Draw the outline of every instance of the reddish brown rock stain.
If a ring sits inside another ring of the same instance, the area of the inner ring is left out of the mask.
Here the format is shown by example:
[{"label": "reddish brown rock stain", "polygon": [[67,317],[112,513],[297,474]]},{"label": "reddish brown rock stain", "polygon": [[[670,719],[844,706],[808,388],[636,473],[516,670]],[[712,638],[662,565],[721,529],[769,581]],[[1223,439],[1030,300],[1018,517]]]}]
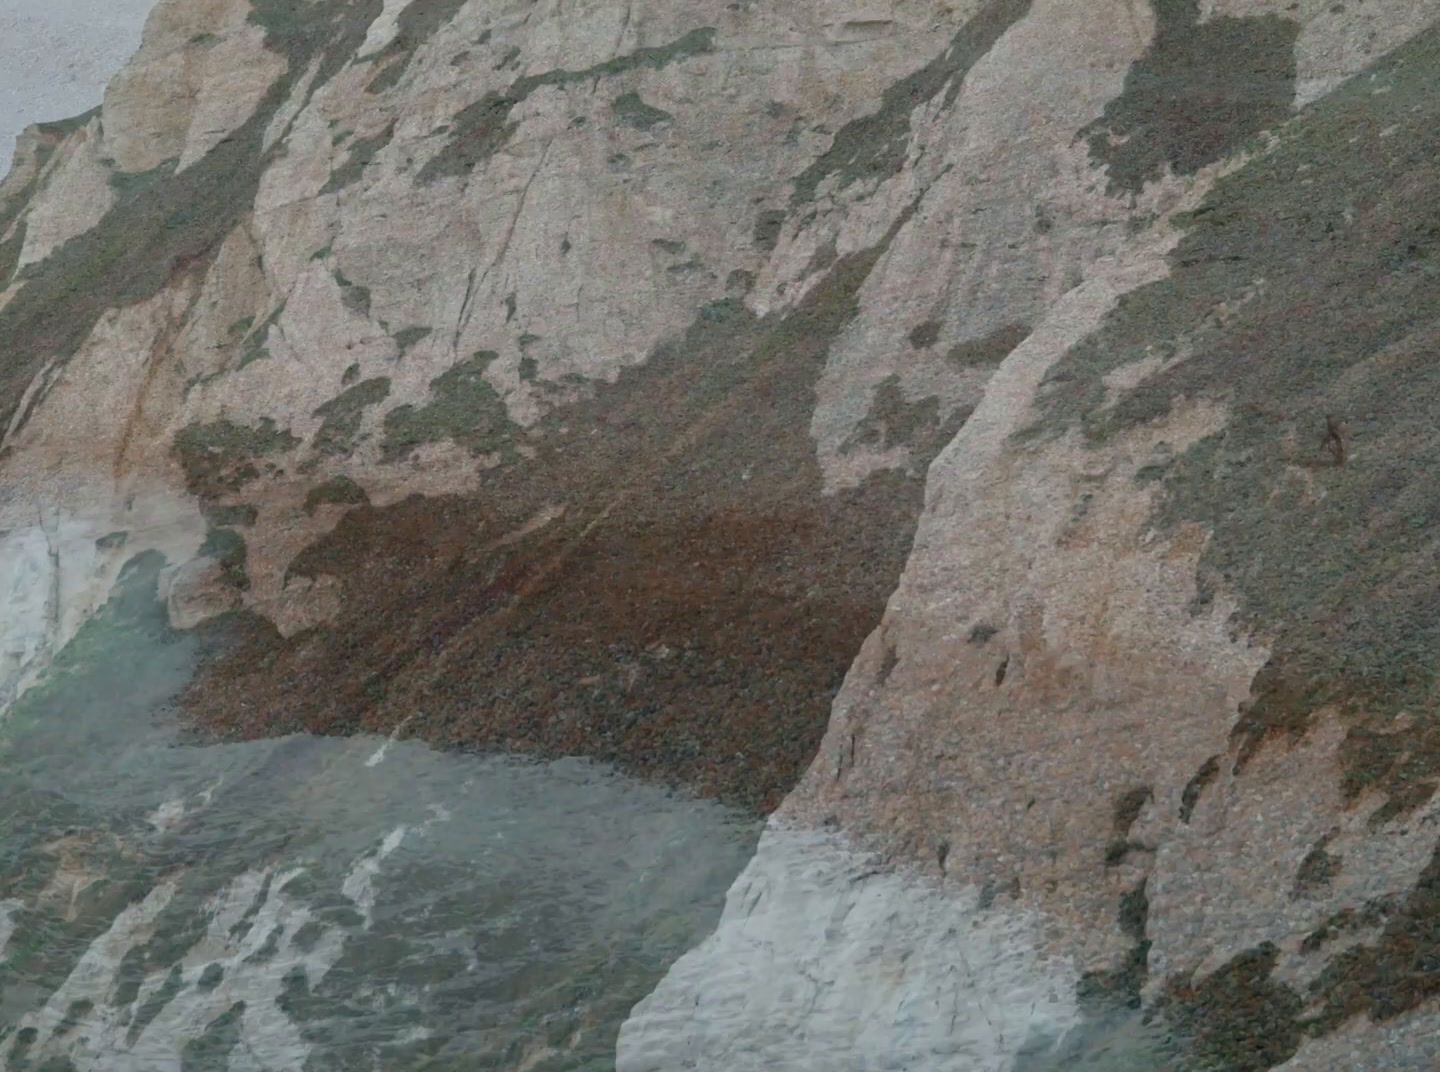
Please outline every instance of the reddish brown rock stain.
[{"label": "reddish brown rock stain", "polygon": [[[854,312],[854,295],[879,254],[872,251],[844,258],[799,310],[780,321],[756,321],[736,305],[710,309],[689,332],[592,398],[532,430],[540,457],[493,471],[478,495],[356,507],[291,566],[292,574],[332,574],[343,584],[343,609],[334,624],[284,640],[264,628],[202,673],[185,702],[198,724],[222,734],[403,732],[443,746],[548,755],[584,754],[756,810],[775,808],[812,758],[826,726],[831,701],[864,637],[876,625],[906,557],[921,503],[924,456],[909,473],[879,473],[857,490],[825,496],[808,431],[815,382],[834,332]],[[546,509],[565,513],[520,539],[505,539]],[[925,428],[922,453],[933,453],[942,438]]]}]

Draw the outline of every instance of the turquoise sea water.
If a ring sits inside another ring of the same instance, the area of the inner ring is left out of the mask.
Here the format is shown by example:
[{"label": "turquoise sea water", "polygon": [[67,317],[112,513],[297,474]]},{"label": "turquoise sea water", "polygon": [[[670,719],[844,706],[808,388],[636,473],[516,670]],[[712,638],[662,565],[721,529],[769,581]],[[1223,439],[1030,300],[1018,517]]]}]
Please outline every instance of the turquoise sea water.
[{"label": "turquoise sea water", "polygon": [[0,723],[0,1067],[48,1072],[200,1072],[204,1070],[611,1069],[617,1026],[674,959],[713,929],[726,889],[753,851],[759,824],[726,809],[646,785],[582,759],[543,763],[442,753],[415,742],[297,736],[237,744],[188,745],[169,705],[201,657],[199,638],[170,631],[154,592],[162,562],[152,554],[129,564],[108,604],[62,652],[47,675]]}]

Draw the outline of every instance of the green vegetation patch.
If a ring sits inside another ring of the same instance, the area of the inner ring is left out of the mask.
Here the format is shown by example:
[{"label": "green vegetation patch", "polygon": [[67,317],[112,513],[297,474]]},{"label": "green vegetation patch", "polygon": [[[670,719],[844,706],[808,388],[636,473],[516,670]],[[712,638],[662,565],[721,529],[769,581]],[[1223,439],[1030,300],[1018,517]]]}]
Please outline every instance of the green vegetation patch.
[{"label": "green vegetation patch", "polygon": [[217,370],[193,376],[187,383],[186,390],[211,382],[231,373],[237,372],[257,361],[267,359],[272,356],[268,346],[270,332],[277,324],[285,309],[284,301],[257,327],[254,316],[246,316],[237,319],[226,328],[225,337],[226,345],[236,352],[233,362]]},{"label": "green vegetation patch", "polygon": [[180,964],[175,964],[171,968],[161,986],[148,995],[135,1011],[126,1032],[126,1045],[133,1047],[144,1032],[184,988],[183,969]]},{"label": "green vegetation patch", "polygon": [[291,450],[301,442],[286,430],[278,429],[272,419],[264,417],[256,427],[239,425],[226,419],[189,425],[177,433],[171,449],[184,469],[188,490],[203,498],[218,498],[258,477],[259,472],[254,463],[257,459]]},{"label": "green vegetation patch", "polygon": [[1184,1067],[1211,1072],[1262,1072],[1286,1061],[1298,1051],[1303,1035],[1298,1019],[1304,1005],[1296,991],[1272,978],[1278,955],[1277,947],[1267,942],[1236,955],[1217,970],[1201,978],[1171,979],[1157,1008],[1184,1042]]},{"label": "green vegetation patch", "polygon": [[632,91],[615,98],[611,105],[612,112],[620,123],[641,131],[648,131],[655,126],[673,119],[673,114],[646,104],[637,93]]},{"label": "green vegetation patch", "polygon": [[986,367],[997,365],[1028,337],[1032,330],[1029,325],[1015,323],[1003,326],[981,338],[953,345],[946,353],[946,361],[957,368]]},{"label": "green vegetation patch", "polygon": [[347,308],[361,316],[369,317],[371,306],[371,293],[369,288],[355,283],[348,279],[338,267],[333,270],[333,276],[341,291],[342,301]]},{"label": "green vegetation patch", "polygon": [[830,148],[793,181],[792,204],[813,202],[822,184],[833,178],[831,193],[838,193],[858,182],[879,182],[899,172],[908,153],[911,114],[944,92],[947,107],[956,99],[969,69],[987,54],[1000,37],[1029,12],[1032,0],[994,0],[959,29],[946,50],[925,66],[884,90],[878,110],[845,124],[833,137]]},{"label": "green vegetation patch", "polygon": [[1132,850],[1147,851],[1147,846],[1130,838],[1131,830],[1146,804],[1153,799],[1153,789],[1149,786],[1140,786],[1129,790],[1117,800],[1112,827],[1112,837],[1107,846],[1104,859],[1105,867],[1119,866]]},{"label": "green vegetation patch", "polygon": [[[28,225],[21,217],[39,186],[41,175],[64,138],[86,125],[99,113],[100,109],[96,108],[69,119],[37,124],[37,128],[42,137],[35,150],[35,170],[30,180],[0,203],[0,289],[5,288],[12,280],[22,253]],[[15,229],[8,240],[3,236],[11,230],[13,224]]]},{"label": "green vegetation patch", "polygon": [[769,253],[776,248],[787,217],[786,210],[766,210],[759,215],[754,226],[752,237],[756,246],[764,252]]},{"label": "green vegetation patch", "polygon": [[245,569],[248,553],[246,542],[239,532],[230,528],[211,528],[199,552],[200,556],[211,558],[221,568],[223,580],[227,585],[242,590],[249,589],[250,582]]},{"label": "green vegetation patch", "polygon": [[385,400],[391,391],[391,380],[386,377],[377,377],[360,382],[315,410],[314,415],[322,418],[322,423],[313,440],[315,450],[328,455],[347,456],[353,452],[365,410]]},{"label": "green vegetation patch", "polygon": [[393,337],[400,352],[401,357],[405,356],[415,345],[433,333],[433,329],[429,327],[417,326],[410,326],[396,333]]},{"label": "green vegetation patch", "polygon": [[1302,861],[1296,873],[1293,895],[1297,897],[1309,896],[1315,893],[1329,888],[1335,877],[1340,871],[1343,862],[1342,858],[1326,851],[1326,840],[1322,841],[1314,846]]},{"label": "green vegetation patch", "polygon": [[420,169],[417,182],[429,184],[444,178],[468,175],[506,144],[518,125],[510,121],[512,111],[536,91],[548,86],[561,87],[592,82],[642,69],[661,69],[669,64],[713,51],[714,28],[696,29],[667,45],[639,49],[634,52],[582,70],[556,70],[519,78],[504,91],[492,91],[454,116],[446,146]]},{"label": "green vegetation patch", "polygon": [[1095,1016],[1106,1016],[1121,1008],[1139,1008],[1142,988],[1148,976],[1148,954],[1151,944],[1147,936],[1149,904],[1145,880],[1120,898],[1118,920],[1121,930],[1133,943],[1118,965],[1110,969],[1089,972],[1079,982],[1077,995],[1082,1007]]},{"label": "green vegetation patch", "polygon": [[95,542],[97,550],[108,551],[121,548],[128,542],[129,531],[117,530],[98,538]]},{"label": "green vegetation patch", "polygon": [[367,91],[373,94],[381,93],[391,88],[401,80],[421,45],[428,40],[443,26],[450,22],[467,0],[413,0],[398,16],[396,36],[373,58],[380,69],[367,85]]},{"label": "green vegetation patch", "polygon": [[382,130],[369,138],[357,139],[351,142],[345,162],[333,171],[320,194],[334,193],[358,181],[377,155],[393,141],[395,125],[393,121]]},{"label": "green vegetation patch", "polygon": [[307,513],[312,515],[320,505],[364,505],[370,501],[362,488],[353,480],[343,475],[337,475],[312,488],[307,495],[304,506]]},{"label": "green vegetation patch", "polygon": [[[13,279],[23,248],[28,229],[27,223],[21,220],[8,239],[0,238],[0,289],[6,288]],[[2,216],[0,216],[0,226],[7,226]]]},{"label": "green vegetation patch", "polygon": [[235,367],[237,371],[258,360],[265,359],[271,356],[267,345],[270,331],[275,327],[286,308],[283,301],[258,328],[252,328],[253,318],[245,318],[236,323],[246,325],[242,332],[242,339],[239,360]]},{"label": "green vegetation patch", "polygon": [[299,81],[311,61],[318,57],[321,65],[311,83],[312,88],[324,85],[347,63],[353,58],[364,41],[370,25],[383,11],[383,0],[309,0],[301,4],[293,0],[252,0],[248,21],[265,29],[265,47],[286,57],[289,63],[286,81]]},{"label": "green vegetation patch", "polygon": [[84,127],[93,119],[100,115],[102,110],[100,106],[96,107],[74,116],[52,121],[45,121],[36,124],[38,130],[45,136],[62,139]]},{"label": "green vegetation patch", "polygon": [[128,199],[153,188],[157,185],[172,177],[175,173],[178,161],[173,159],[164,162],[149,170],[141,172],[129,172],[113,169],[106,180],[118,199]]},{"label": "green vegetation patch", "polygon": [[969,410],[960,408],[942,419],[939,399],[933,395],[910,402],[904,396],[898,375],[891,375],[878,385],[870,409],[841,448],[845,454],[861,447],[884,451],[897,447],[909,447],[917,460],[923,458],[926,465],[956,433],[969,415]]},{"label": "green vegetation patch", "polygon": [[1272,15],[1239,18],[1219,16],[1200,21],[1198,0],[1151,0],[1157,22],[1156,35],[1148,52],[1130,67],[1122,93],[1110,102],[1101,118],[1081,131],[1096,162],[1107,165],[1111,192],[1138,193],[1148,181],[1162,177],[1167,167],[1176,175],[1189,175],[1235,151],[1262,131],[1287,120],[1294,97],[1296,71],[1294,49],[1300,26],[1292,20]]},{"label": "green vegetation patch", "polygon": [[[1440,850],[1436,850],[1412,891],[1392,907],[1380,905],[1386,915],[1379,939],[1370,944],[1351,947],[1336,956],[1311,986],[1312,997],[1323,997],[1324,1008],[1306,1028],[1316,1034],[1337,1029],[1347,1021],[1362,1015],[1379,1022],[1388,1021],[1433,999],[1440,993],[1440,975],[1434,967],[1440,960]],[[1360,926],[1375,922],[1364,917],[1373,913],[1361,913]]]},{"label": "green vegetation patch", "polygon": [[204,517],[209,525],[217,527],[252,527],[258,518],[258,510],[255,506],[246,504],[206,504],[203,508]]},{"label": "green vegetation patch", "polygon": [[[1434,344],[1440,329],[1440,95],[1440,29],[1431,28],[1309,108],[1279,132],[1274,149],[1221,181],[1187,221],[1188,231],[1172,254],[1170,277],[1127,294],[1097,333],[1071,350],[1046,378],[1032,435],[1057,435],[1076,425],[1096,444],[1167,414],[1181,400],[1208,400],[1230,407],[1229,424],[1146,474],[1161,486],[1160,525],[1197,522],[1212,533],[1200,566],[1201,595],[1222,587],[1240,597],[1239,624],[1265,638],[1272,651],[1236,729],[1242,764],[1266,738],[1302,735],[1316,709],[1335,704],[1353,723],[1342,751],[1347,795],[1382,792],[1389,801],[1372,819],[1383,824],[1429,799],[1440,782],[1440,680],[1439,563],[1432,548],[1440,517],[1440,433],[1440,368]],[[1107,374],[1134,363],[1187,353],[1105,406]],[[1331,415],[1348,424],[1349,449],[1342,463],[1323,445]]]},{"label": "green vegetation patch", "polygon": [[202,992],[208,992],[214,989],[224,980],[224,968],[219,962],[212,962],[205,967],[196,983],[196,988]]},{"label": "green vegetation patch", "polygon": [[932,319],[919,324],[911,330],[907,337],[910,344],[914,349],[926,349],[935,344],[939,339],[943,324],[939,321]]},{"label": "green vegetation patch", "polygon": [[237,1001],[225,1012],[207,1024],[203,1033],[185,1044],[180,1053],[180,1072],[209,1072],[209,1070],[228,1067],[230,1054],[240,1042],[243,1028],[246,1005],[245,1001]]},{"label": "green vegetation patch", "polygon": [[502,400],[483,375],[499,354],[482,350],[468,360],[458,363],[430,383],[432,401],[422,406],[402,405],[390,411],[384,419],[384,456],[388,461],[403,458],[423,444],[454,441],[476,454],[510,451],[516,429],[509,418]]},{"label": "green vegetation patch", "polygon": [[251,211],[259,178],[275,153],[283,151],[283,139],[266,151],[262,140],[269,122],[314,61],[319,61],[313,85],[322,85],[354,55],[373,19],[382,11],[382,0],[328,0],[299,4],[289,0],[254,0],[249,19],[266,29],[266,46],[287,58],[287,72],[272,84],[252,116],[208,153],[183,171],[161,170],[140,183],[122,181],[117,202],[94,227],[64,243],[39,265],[0,313],[0,426],[9,423],[28,385],[47,361],[72,357],[104,312],[146,301],[164,288],[177,272],[204,268],[247,211]]}]

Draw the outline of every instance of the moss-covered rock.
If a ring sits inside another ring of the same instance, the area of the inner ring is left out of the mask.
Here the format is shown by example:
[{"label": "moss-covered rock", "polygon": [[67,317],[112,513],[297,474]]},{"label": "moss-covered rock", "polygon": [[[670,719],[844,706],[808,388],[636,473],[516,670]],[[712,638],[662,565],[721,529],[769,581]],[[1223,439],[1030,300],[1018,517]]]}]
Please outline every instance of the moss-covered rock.
[{"label": "moss-covered rock", "polygon": [[[1431,343],[1440,299],[1440,102],[1431,89],[1440,63],[1440,31],[1431,28],[1279,130],[1274,147],[1219,183],[1188,220],[1168,278],[1128,294],[1098,332],[1068,353],[1048,375],[1035,433],[1054,436],[1078,424],[1093,443],[1106,442],[1169,412],[1180,399],[1214,401],[1230,412],[1226,427],[1143,475],[1163,488],[1158,522],[1166,528],[1194,521],[1213,533],[1201,562],[1200,589],[1223,588],[1240,596],[1243,624],[1270,642],[1272,654],[1235,729],[1242,765],[1266,738],[1293,739],[1304,733],[1314,712],[1331,704],[1349,713],[1353,726],[1344,748],[1347,793],[1382,792],[1391,802],[1373,818],[1377,825],[1419,806],[1440,786],[1440,725],[1428,714],[1394,727],[1392,717],[1403,711],[1432,712],[1440,702],[1440,606],[1431,596],[1440,578],[1431,545],[1440,510],[1440,487],[1429,475],[1440,467],[1440,436],[1433,421],[1440,381]],[[1106,404],[1110,372],[1158,356],[1168,363]],[[1324,446],[1328,415],[1340,415],[1350,425],[1350,449],[1343,465]]]},{"label": "moss-covered rock", "polygon": [[1093,158],[1107,166],[1111,191],[1137,193],[1146,183],[1165,174],[1189,175],[1235,151],[1261,132],[1288,119],[1294,94],[1296,73],[1294,50],[1299,31],[1297,22],[1275,15],[1241,18],[1219,15],[1201,21],[1199,0],[1152,0],[1157,22],[1156,35],[1149,51],[1129,70],[1123,92],[1108,105],[1103,116],[1080,133],[1087,138]]},{"label": "moss-covered rock", "polygon": [[860,182],[875,184],[899,172],[908,154],[911,113],[942,95],[948,105],[956,100],[969,69],[989,52],[995,42],[1030,11],[1032,0],[993,0],[963,25],[944,52],[909,76],[887,87],[876,110],[848,123],[835,133],[830,148],[793,180],[792,204],[814,202],[822,187],[828,184],[828,193],[837,194]]},{"label": "moss-covered rock", "polygon": [[673,118],[670,112],[646,104],[637,93],[632,91],[621,95],[612,102],[611,109],[618,121],[625,125],[641,131],[648,131],[654,127]]},{"label": "moss-covered rock", "polygon": [[[71,358],[107,310],[135,305],[156,295],[178,274],[207,265],[253,203],[260,177],[279,145],[264,146],[263,137],[273,115],[314,62],[313,90],[353,57],[371,22],[382,11],[382,0],[319,0],[298,5],[287,0],[255,0],[249,18],[266,29],[265,46],[287,57],[288,71],[270,87],[253,115],[203,157],[183,170],[163,168],[132,184],[122,179],[116,203],[95,226],[64,243],[27,275],[27,282],[0,311],[0,425],[8,426],[27,387],[45,362]],[[43,401],[43,391],[31,397],[31,411]]]},{"label": "moss-covered rock", "polygon": [[713,27],[693,30],[667,45],[639,49],[632,53],[580,70],[559,69],[519,78],[503,91],[492,91],[454,116],[446,145],[421,168],[416,181],[426,184],[447,178],[467,175],[487,160],[513,136],[516,126],[510,119],[513,109],[539,89],[588,83],[642,69],[660,69],[670,64],[712,51],[715,33]]},{"label": "moss-covered rock", "polygon": [[255,463],[259,459],[290,451],[300,443],[299,439],[276,426],[273,420],[266,418],[253,427],[240,425],[226,419],[189,425],[177,433],[171,449],[185,471],[187,486],[191,492],[204,498],[218,498],[243,486],[260,475]]},{"label": "moss-covered rock", "polygon": [[246,542],[241,534],[230,528],[211,528],[199,552],[200,556],[212,559],[220,568],[224,583],[239,590],[249,589],[250,581],[245,569],[248,553]]},{"label": "moss-covered rock", "polygon": [[386,377],[376,377],[359,382],[314,411],[314,415],[322,418],[322,423],[312,441],[314,449],[323,454],[347,457],[354,450],[365,410],[384,401],[390,395],[391,381]]},{"label": "moss-covered rock", "polygon": [[307,494],[304,506],[306,512],[312,514],[322,505],[360,505],[368,503],[368,497],[362,488],[349,477],[338,475],[327,480],[311,489]]},{"label": "moss-covered rock", "polygon": [[335,169],[321,190],[322,194],[336,193],[360,180],[365,170],[385,147],[389,145],[395,134],[393,121],[372,137],[356,139],[350,143],[347,156],[341,166]]},{"label": "moss-covered rock", "polygon": [[485,378],[485,372],[498,355],[489,351],[482,351],[453,367],[430,382],[432,401],[418,407],[407,404],[395,408],[385,415],[383,450],[386,460],[399,460],[423,444],[453,441],[477,454],[505,452],[512,448],[516,430],[509,418],[503,402]]},{"label": "moss-covered rock", "polygon": [[371,59],[378,71],[365,86],[368,92],[376,94],[385,92],[400,82],[419,48],[456,15],[467,0],[416,0],[402,9],[397,20],[395,37]]}]

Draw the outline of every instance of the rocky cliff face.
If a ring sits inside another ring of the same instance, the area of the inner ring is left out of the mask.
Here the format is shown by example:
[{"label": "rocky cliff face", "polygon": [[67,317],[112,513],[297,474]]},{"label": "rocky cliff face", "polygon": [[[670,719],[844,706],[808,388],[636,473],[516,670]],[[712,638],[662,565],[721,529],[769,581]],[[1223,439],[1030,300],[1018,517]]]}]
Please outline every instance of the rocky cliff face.
[{"label": "rocky cliff face", "polygon": [[183,701],[196,732],[224,737],[368,731],[470,749],[590,756],[774,815],[713,936],[679,961],[620,1034],[621,1069],[1050,1068],[1087,1057],[1109,1068],[1429,1068],[1437,1056],[1440,732],[1436,727],[1435,362],[1440,310],[1440,4],[1424,0],[923,0],[690,3],[412,0],[161,0],[135,57],[94,114],[28,131],[0,193],[0,575],[4,588],[0,702],[26,691],[106,599],[123,564],[158,550],[171,626],[224,635]]}]

